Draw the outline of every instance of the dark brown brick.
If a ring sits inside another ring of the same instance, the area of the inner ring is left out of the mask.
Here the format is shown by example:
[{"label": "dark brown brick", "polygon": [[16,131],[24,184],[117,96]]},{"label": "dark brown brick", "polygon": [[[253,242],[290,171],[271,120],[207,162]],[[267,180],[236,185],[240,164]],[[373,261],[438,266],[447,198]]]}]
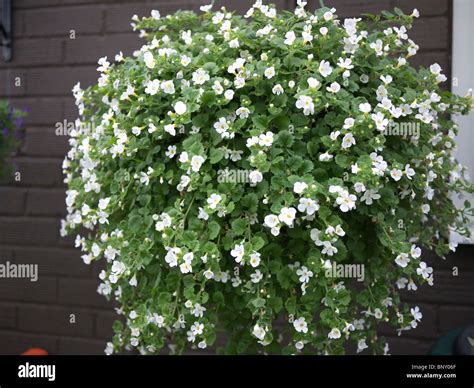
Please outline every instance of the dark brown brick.
[{"label": "dark brown brick", "polygon": [[0,187],[0,215],[20,215],[24,213],[25,205],[25,190],[14,187]]},{"label": "dark brown brick", "polygon": [[3,300],[10,301],[34,303],[34,302],[51,303],[55,302],[57,298],[57,282],[56,278],[42,276],[41,271],[41,266],[38,269],[38,279],[35,283],[27,279],[13,279],[11,278],[1,279],[0,284],[0,290]]},{"label": "dark brown brick", "polygon": [[125,54],[129,55],[135,50],[139,49],[144,43],[144,41],[139,39],[137,33],[125,34],[109,35],[104,37],[100,36],[89,36],[74,40],[67,40],[65,43],[65,60],[67,64],[96,64],[99,58],[106,56],[110,59],[113,60],[116,54],[121,51]]},{"label": "dark brown brick", "polygon": [[411,14],[414,8],[418,9],[421,17],[427,16],[438,15],[443,15],[448,13],[449,7],[449,0],[396,0],[393,5],[400,8],[407,14]]},{"label": "dark brown brick", "polygon": [[16,327],[16,309],[14,305],[12,304],[0,303],[0,329],[12,329]]},{"label": "dark brown brick", "polygon": [[58,35],[69,39],[70,30],[75,30],[76,39],[80,38],[81,34],[99,33],[102,28],[102,18],[103,6],[80,7],[60,7],[23,11],[19,11],[25,13],[25,22],[24,35],[36,37]]},{"label": "dark brown brick", "polygon": [[41,335],[35,335],[24,333],[20,333],[13,331],[0,331],[0,354],[5,355],[18,355],[33,347],[45,349],[50,354],[57,354],[57,346],[58,344],[57,337],[40,334]]},{"label": "dark brown brick", "polygon": [[15,248],[14,257],[15,263],[22,264],[38,264],[42,275],[48,276],[49,275],[73,277],[87,277],[90,273],[90,266],[84,264],[81,258],[81,253],[79,249],[56,248],[20,247]]},{"label": "dark brown brick", "polygon": [[53,98],[49,97],[47,98],[42,97],[40,98],[19,98],[11,99],[12,106],[13,106],[19,109],[25,109],[28,111],[28,115],[25,120],[26,125],[50,125],[63,120],[63,107],[64,103],[62,98]]},{"label": "dark brown brick", "polygon": [[38,245],[42,246],[47,245],[52,245],[57,241],[58,235],[59,225],[58,221],[54,219],[40,218],[36,219],[35,222],[31,222],[31,220],[25,217],[0,217],[0,244],[21,244],[26,243],[30,245]]},{"label": "dark brown brick", "polygon": [[432,18],[423,18],[419,19],[414,22],[413,28],[409,33],[409,37],[424,50],[428,49],[433,50],[448,49],[450,44],[449,41],[450,37],[449,32],[450,27],[448,17],[434,17]]},{"label": "dark brown brick", "polygon": [[31,185],[42,186],[56,186],[62,183],[63,179],[62,170],[62,161],[58,159],[50,159],[28,158],[25,157],[21,158],[14,158],[13,163],[15,166],[15,170],[21,173],[21,182],[13,182],[18,185],[25,186]]},{"label": "dark brown brick", "polygon": [[89,307],[110,307],[110,303],[102,296],[97,293],[97,289],[99,282],[98,280],[88,279],[63,279],[59,279],[59,303],[67,305]]},{"label": "dark brown brick", "polygon": [[65,195],[64,189],[30,189],[27,194],[26,199],[26,215],[51,216],[63,216],[66,214]]},{"label": "dark brown brick", "polygon": [[[43,333],[55,335],[66,335],[84,337],[89,337],[93,335],[95,317],[93,313],[80,309],[49,306],[21,305],[18,308],[18,328],[22,331],[37,333]],[[74,313],[74,317],[70,316]]]},{"label": "dark brown brick", "polygon": [[[35,127],[26,129],[22,146],[21,151],[24,156],[54,157],[64,158],[70,147],[68,142],[69,138],[68,136],[56,135],[56,127],[52,125],[49,127]],[[61,120],[60,124],[64,126]]]},{"label": "dark brown brick", "polygon": [[104,350],[106,346],[107,341],[103,340],[93,340],[80,338],[66,337],[61,337],[59,340],[59,354],[64,355],[104,355]]},{"label": "dark brown brick", "polygon": [[443,51],[427,52],[421,51],[410,59],[410,64],[415,67],[422,66],[426,68],[435,63],[438,63],[442,68],[445,74],[449,72],[450,66],[450,60],[449,55],[447,51]]},{"label": "dark brown brick", "polygon": [[38,7],[53,6],[61,4],[64,1],[60,0],[15,0],[12,4],[13,9],[34,8]]},{"label": "dark brown brick", "polygon": [[24,96],[26,93],[27,76],[25,70],[15,69],[5,69],[0,71],[0,77],[1,81],[0,86],[0,96],[6,97],[17,96]]},{"label": "dark brown brick", "polygon": [[424,355],[428,354],[429,350],[434,342],[435,341],[424,341],[412,339],[405,338],[403,335],[399,337],[387,337],[387,341],[390,347],[389,354],[394,355]]},{"label": "dark brown brick", "polygon": [[32,67],[33,66],[49,64],[55,64],[60,63],[62,59],[63,41],[60,39],[45,38],[43,39],[19,39],[15,40],[14,45],[13,58],[12,62],[8,62],[0,61],[0,67],[3,68],[13,66],[17,67],[24,66]]},{"label": "dark brown brick", "polygon": [[474,324],[474,310],[472,307],[450,306],[441,306],[439,312],[440,319],[439,322],[439,328],[440,332],[444,333],[457,328],[466,326]]},{"label": "dark brown brick", "polygon": [[403,293],[404,300],[411,301],[421,301],[435,303],[449,303],[456,302],[457,304],[474,305],[474,300],[472,296],[474,291],[474,272],[460,272],[458,277],[453,276],[451,272],[441,271],[434,270],[434,286],[431,287],[427,285],[422,286],[415,292],[412,291]]},{"label": "dark brown brick", "polygon": [[[65,95],[72,98],[72,87],[79,82],[81,83],[81,87],[85,88],[95,83],[98,78],[98,74],[96,70],[96,66],[91,66],[79,67],[76,66],[72,67],[54,67],[31,69],[28,73],[27,94],[31,96]],[[61,83],[57,81],[61,79]]]},{"label": "dark brown brick", "polygon": [[117,314],[109,312],[101,312],[97,314],[96,329],[96,337],[104,339],[110,340],[114,334],[112,327],[114,322],[120,318]]}]

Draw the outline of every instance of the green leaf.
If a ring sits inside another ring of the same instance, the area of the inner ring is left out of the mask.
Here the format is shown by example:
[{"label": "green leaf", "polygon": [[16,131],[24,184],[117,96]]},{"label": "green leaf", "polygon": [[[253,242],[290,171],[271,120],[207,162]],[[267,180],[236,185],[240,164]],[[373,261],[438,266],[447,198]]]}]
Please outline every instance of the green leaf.
[{"label": "green leaf", "polygon": [[219,224],[215,221],[211,221],[208,225],[209,235],[209,239],[215,239],[219,234],[221,228]]},{"label": "green leaf", "polygon": [[210,162],[211,164],[215,164],[222,160],[225,154],[224,150],[221,148],[213,148],[210,153]]},{"label": "green leaf", "polygon": [[244,234],[247,228],[248,223],[246,220],[242,219],[237,219],[233,221],[231,225],[232,230],[236,235],[240,235]]}]

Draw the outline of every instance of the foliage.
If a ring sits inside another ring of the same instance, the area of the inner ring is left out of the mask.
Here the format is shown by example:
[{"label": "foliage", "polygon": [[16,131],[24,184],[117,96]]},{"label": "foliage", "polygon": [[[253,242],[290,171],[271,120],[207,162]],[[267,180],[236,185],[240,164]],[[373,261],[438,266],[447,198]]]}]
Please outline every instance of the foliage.
[{"label": "foliage", "polygon": [[[377,334],[378,323],[389,322],[401,331],[416,327],[422,313],[401,302],[398,289],[434,283],[432,268],[420,260],[420,246],[434,249],[442,257],[455,247],[447,239],[452,230],[467,234],[464,224],[471,205],[456,210],[451,194],[472,191],[462,168],[452,156],[457,128],[449,115],[470,112],[471,96],[461,98],[440,89],[439,84],[446,80],[438,64],[416,70],[407,61],[419,48],[406,34],[418,12],[406,16],[400,11],[359,19],[338,20],[334,9],[322,8],[310,14],[301,2],[294,12],[277,13],[274,7],[256,3],[245,17],[204,7],[201,14],[185,11],[161,18],[157,10],[148,18],[134,18],[134,26],[148,42],[129,59],[118,53],[115,65],[102,57],[98,84],[84,91],[77,84],[74,93],[81,117],[64,166],[68,188],[67,200],[68,214],[61,231],[68,234],[82,226],[87,231],[76,238],[86,264],[104,257],[108,266],[100,275],[99,293],[117,299],[126,322],[116,321],[114,342],[107,345],[107,354],[125,347],[135,347],[145,354],[156,354],[168,344],[173,353],[214,345],[217,334],[226,333],[227,342],[218,352],[228,354],[264,352],[342,354],[346,340],[356,344],[359,352],[369,346],[376,354],[389,351]],[[359,264],[365,271],[361,282],[330,272],[337,265]],[[398,136],[387,131],[399,123],[413,124],[420,136]],[[280,317],[289,322],[281,327],[274,322]]]}]

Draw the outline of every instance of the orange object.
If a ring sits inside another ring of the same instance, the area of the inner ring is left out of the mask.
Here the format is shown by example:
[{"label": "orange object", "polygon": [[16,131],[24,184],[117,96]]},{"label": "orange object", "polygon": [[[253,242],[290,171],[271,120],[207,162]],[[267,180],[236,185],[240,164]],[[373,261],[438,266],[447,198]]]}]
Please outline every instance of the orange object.
[{"label": "orange object", "polygon": [[29,349],[21,354],[21,355],[32,356],[43,356],[48,355],[48,352],[46,350],[39,348],[31,348]]}]

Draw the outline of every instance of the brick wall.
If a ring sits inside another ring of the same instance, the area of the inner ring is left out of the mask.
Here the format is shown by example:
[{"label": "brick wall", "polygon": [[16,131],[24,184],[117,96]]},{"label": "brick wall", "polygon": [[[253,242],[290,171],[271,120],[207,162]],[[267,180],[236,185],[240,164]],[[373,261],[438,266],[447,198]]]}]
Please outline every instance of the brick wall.
[{"label": "brick wall", "polygon": [[[70,239],[61,239],[58,234],[60,217],[65,214],[61,164],[67,149],[67,137],[55,135],[54,123],[75,119],[77,115],[70,89],[79,80],[84,87],[97,80],[96,59],[105,55],[111,57],[121,50],[127,55],[140,46],[140,41],[130,28],[130,19],[133,14],[144,15],[156,8],[165,13],[180,9],[195,9],[209,0],[124,1],[120,0],[14,0],[14,61],[5,64],[0,58],[0,98],[8,98],[16,107],[27,107],[30,111],[21,150],[14,159],[17,171],[21,172],[21,181],[0,186],[0,262],[39,264],[40,278],[35,284],[26,280],[0,280],[0,354],[17,354],[32,346],[44,347],[52,354],[102,354],[106,341],[111,335],[111,326],[115,316],[112,305],[96,294],[98,266],[84,266]],[[417,302],[424,306],[424,319],[419,329],[407,335],[407,339],[393,338],[393,353],[425,353],[434,338],[445,330],[474,321],[474,309],[472,295],[474,280],[474,263],[469,257],[472,251],[466,247],[453,257],[455,264],[461,268],[459,278],[453,278],[449,272],[452,265],[433,257],[431,261],[439,263],[436,288],[416,293]],[[325,0],[326,6],[335,6],[342,17],[358,15],[363,12],[376,12],[397,5],[409,11],[416,6],[423,14],[411,36],[423,47],[416,61],[423,64],[438,62],[449,72],[451,31],[451,10],[449,0],[370,0]],[[228,0],[217,2],[244,13],[253,1]],[[280,8],[294,6],[293,0],[277,0]],[[14,87],[15,77],[20,77],[22,86]],[[70,30],[75,30],[76,39],[69,39]],[[75,314],[75,323],[70,323],[70,314]],[[320,2],[311,0],[311,7]]]}]

